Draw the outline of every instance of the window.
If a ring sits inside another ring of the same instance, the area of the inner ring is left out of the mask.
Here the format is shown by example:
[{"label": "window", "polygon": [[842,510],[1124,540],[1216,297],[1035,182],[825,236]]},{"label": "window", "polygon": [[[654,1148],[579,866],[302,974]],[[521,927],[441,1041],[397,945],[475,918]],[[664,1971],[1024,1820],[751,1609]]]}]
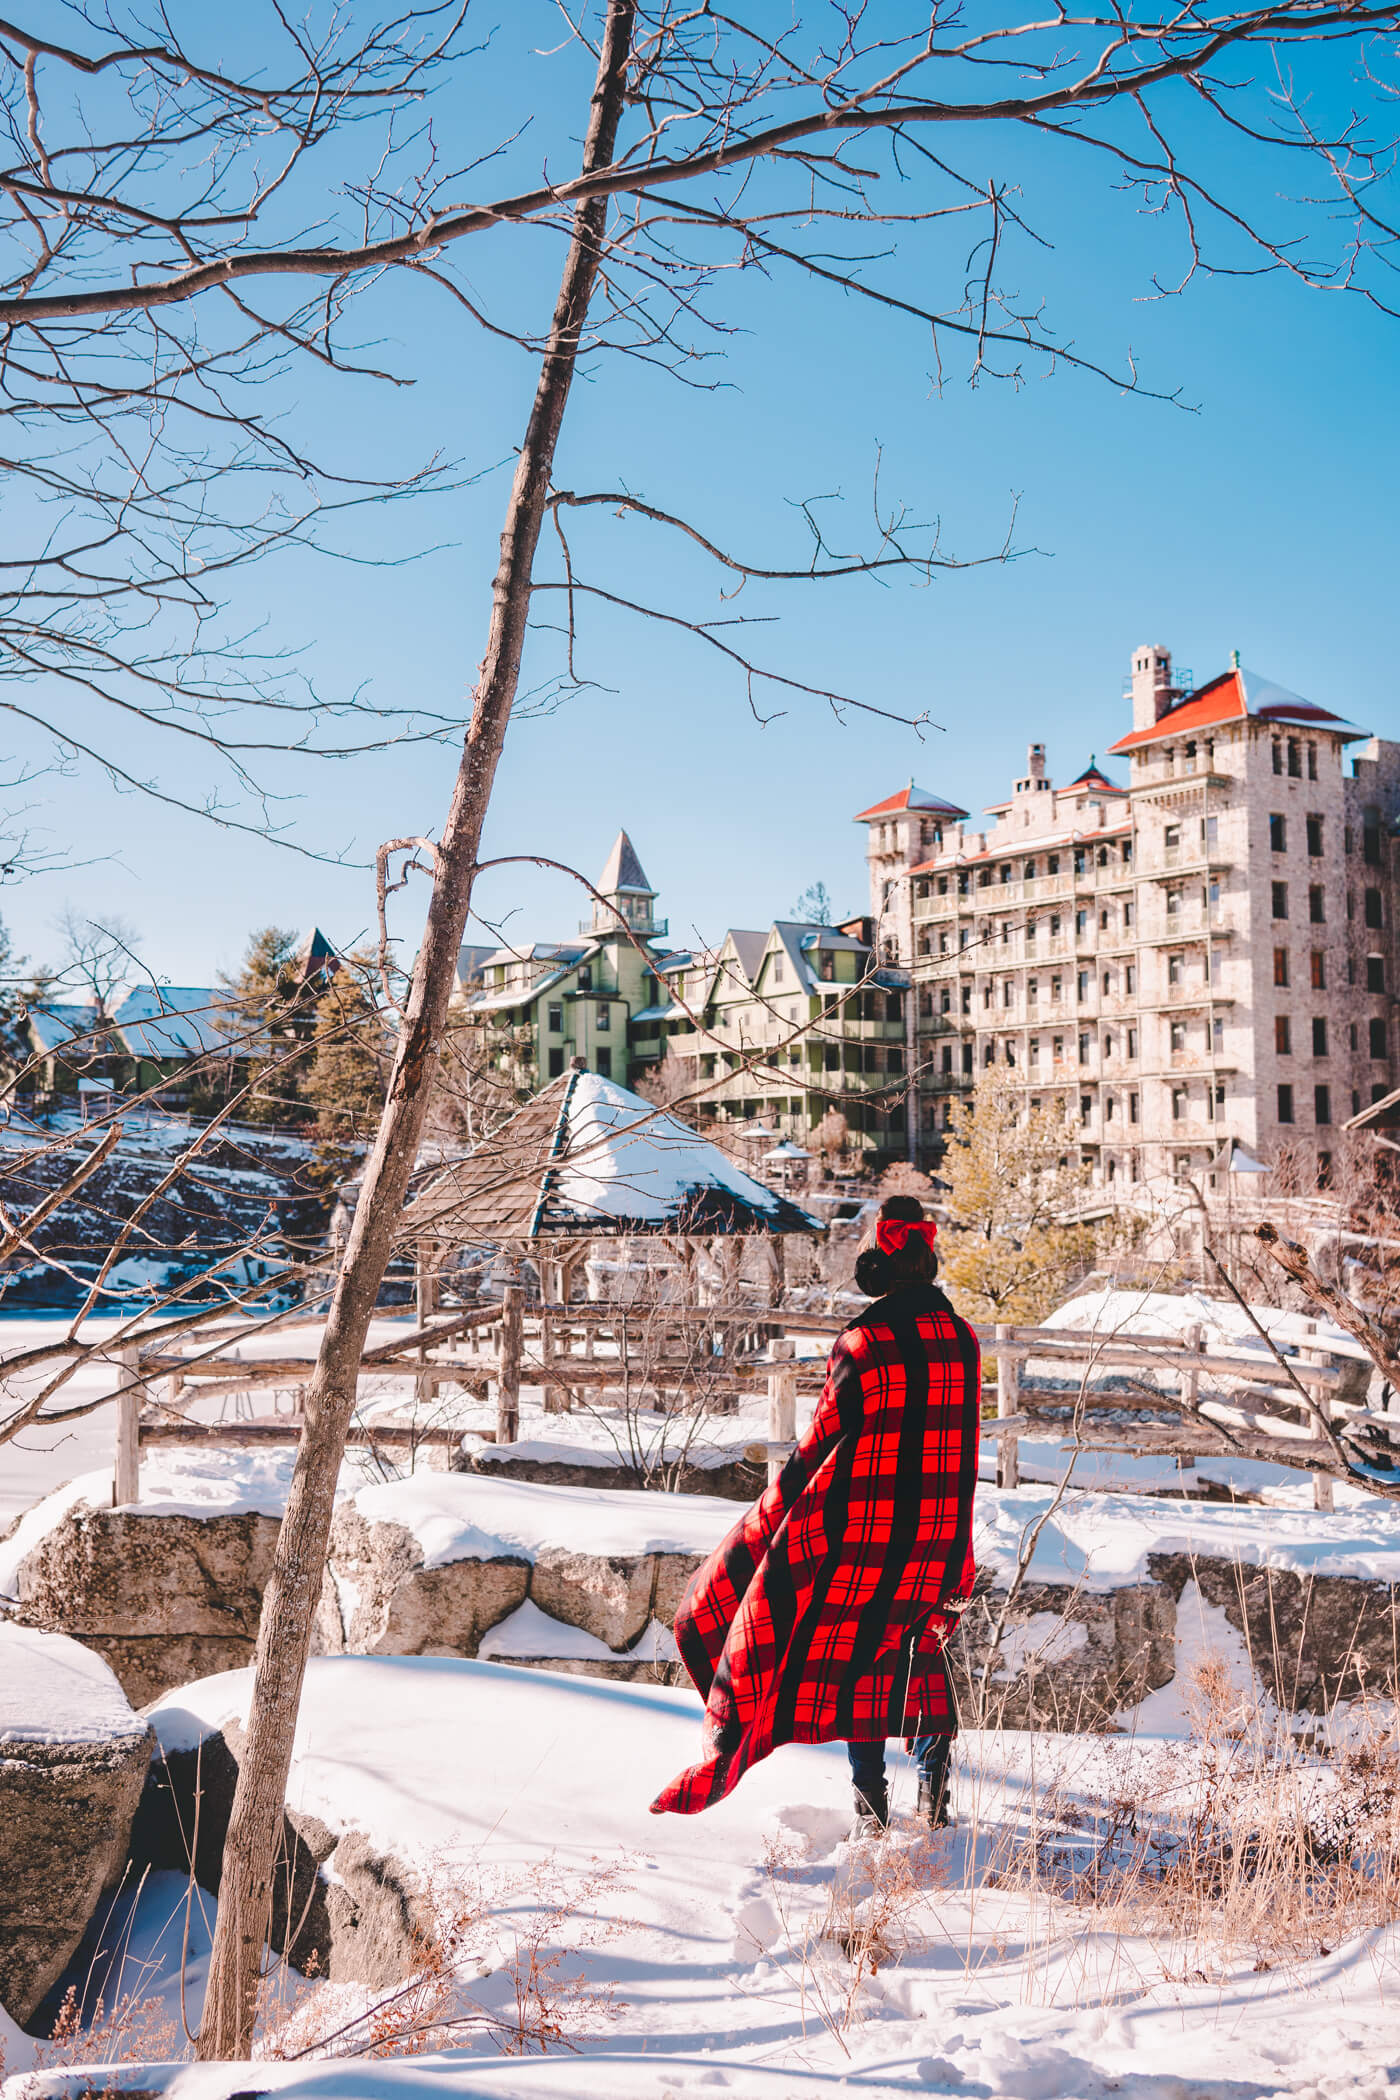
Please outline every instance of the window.
[{"label": "window", "polygon": [[591,965],[584,964],[579,967],[577,978],[578,989],[584,993],[592,990],[592,978]]},{"label": "window", "polygon": [[[784,957],[780,954],[775,954],[773,961],[773,967],[772,980],[775,985],[784,983]],[[921,885],[921,889],[926,895],[926,885]]]},{"label": "window", "polygon": [[1032,1066],[1039,1063],[1040,1047],[1039,1038],[1033,1037],[1029,1040],[1028,1055],[1028,1061]]},{"label": "window", "polygon": [[1274,881],[1271,886],[1272,898],[1272,917],[1276,920],[1285,920],[1289,917],[1288,906],[1288,886],[1286,882]]},{"label": "window", "polygon": [[1319,1084],[1314,1087],[1314,1118],[1317,1125],[1324,1126],[1331,1123],[1330,1089],[1326,1084]]},{"label": "window", "polygon": [[1106,1032],[1103,1039],[1102,1048],[1104,1058],[1111,1058],[1114,1053],[1114,1038],[1112,1032]]},{"label": "window", "polygon": [[1368,816],[1363,825],[1363,859],[1367,865],[1377,866],[1381,865],[1381,834],[1378,820],[1372,816]]},{"label": "window", "polygon": [[548,1031],[552,1033],[562,1033],[563,1027],[563,1008],[562,1003],[550,1003],[547,1010],[547,1021]]},{"label": "window", "polygon": [[1054,1061],[1058,1063],[1063,1061],[1064,1047],[1064,1040],[1062,1036],[1054,1036],[1052,1043],[1052,1054]]},{"label": "window", "polygon": [[1015,1045],[1009,1038],[1004,1047],[1005,1061],[1008,1066],[1015,1066],[1016,1062]]},{"label": "window", "polygon": [[1052,938],[1058,937],[1062,930],[1062,922],[1059,914],[1055,914],[1050,917],[1049,930]]},{"label": "window", "polygon": [[1057,975],[1051,979],[1051,1002],[1059,1002],[1062,997],[1062,978]]},{"label": "window", "polygon": [[1099,918],[1099,925],[1101,929],[1106,930],[1110,924],[1110,911],[1106,906],[1100,909]]},{"label": "window", "polygon": [[1287,988],[1289,981],[1288,950],[1276,947],[1273,952],[1273,981],[1275,986]]},{"label": "window", "polygon": [[598,1046],[596,1053],[597,1072],[601,1077],[611,1077],[611,1046]]},{"label": "window", "polygon": [[1078,1061],[1081,1065],[1089,1063],[1090,1058],[1090,1036],[1086,1033],[1080,1033],[1078,1040]]},{"label": "window", "polygon": [[1132,900],[1127,900],[1123,906],[1123,923],[1125,929],[1130,929],[1134,922],[1134,906]]},{"label": "window", "polygon": [[1173,986],[1180,985],[1183,981],[1184,967],[1184,956],[1180,953],[1173,953],[1167,957],[1167,967],[1168,985]]},{"label": "window", "polygon": [[1183,1087],[1172,1088],[1171,1097],[1172,1119],[1176,1121],[1184,1120],[1187,1113],[1187,1090]]},{"label": "window", "polygon": [[1002,864],[999,870],[999,880],[1004,885],[1009,884],[1012,874],[1011,864]]},{"label": "window", "polygon": [[1046,870],[1047,874],[1053,876],[1059,874],[1060,864],[1059,855],[1053,854],[1048,857]]},{"label": "window", "polygon": [[1073,855],[1073,870],[1075,874],[1081,874],[1085,871],[1087,863],[1086,850],[1082,847],[1075,847]]},{"label": "window", "polygon": [[1298,739],[1288,739],[1287,744],[1287,772],[1289,777],[1302,778],[1302,747]]},{"label": "window", "polygon": [[1310,957],[1310,981],[1313,989],[1321,990],[1326,988],[1325,951],[1313,950]]},{"label": "window", "polygon": [[1105,971],[1102,976],[1101,985],[1102,994],[1106,997],[1110,996],[1112,991],[1112,972]]},{"label": "window", "polygon": [[1026,861],[1024,867],[1024,879],[1029,881],[1034,879],[1036,874],[1036,864],[1033,858]]},{"label": "window", "polygon": [[1364,923],[1368,928],[1379,929],[1383,924],[1381,891],[1377,888],[1367,888],[1364,893]]},{"label": "window", "polygon": [[1080,1117],[1082,1122],[1087,1123],[1092,1119],[1093,1105],[1092,1097],[1087,1095],[1080,1095]]},{"label": "window", "polygon": [[1210,1029],[1210,1046],[1214,1055],[1218,1056],[1224,1053],[1224,1022],[1222,1016],[1217,1015],[1212,1018]]},{"label": "window", "polygon": [[1309,814],[1306,819],[1307,852],[1309,857],[1315,858],[1322,857],[1324,849],[1323,840],[1323,819],[1320,815]]},{"label": "window", "polygon": [[1214,815],[1201,820],[1201,842],[1208,852],[1212,852],[1218,846],[1218,819]]},{"label": "window", "polygon": [[1358,1025],[1354,1022],[1349,1024],[1348,1037],[1349,1048],[1352,1053],[1357,1053],[1359,1046]]},{"label": "window", "polygon": [[555,1046],[548,1049],[548,1076],[552,1079],[563,1075],[564,1064],[564,1053],[563,1046]]},{"label": "window", "polygon": [[1139,1119],[1139,1095],[1134,1091],[1128,1097],[1128,1113],[1130,1123],[1136,1124]]},{"label": "window", "polygon": [[1033,978],[1028,981],[1027,988],[1027,998],[1028,1004],[1038,1003],[1038,980]]},{"label": "window", "polygon": [[992,878],[992,871],[988,866],[978,870],[977,883],[978,888],[990,886]]},{"label": "window", "polygon": [[1366,988],[1369,993],[1384,993],[1385,987],[1384,959],[1378,955],[1369,955],[1366,959]]},{"label": "window", "polygon": [[984,1066],[990,1067],[994,1061],[994,1046],[990,1041],[984,1045],[984,1057],[983,1055]]},{"label": "window", "polygon": [[1003,985],[1003,1007],[1008,1009],[1014,1004],[1014,988],[1011,980],[1006,980]]},{"label": "window", "polygon": [[1286,817],[1280,813],[1270,813],[1269,820],[1270,848],[1274,853],[1282,853],[1286,851]]},{"label": "window", "polygon": [[1325,919],[1325,905],[1324,890],[1321,885],[1311,885],[1309,889],[1309,918],[1311,923],[1321,924]]},{"label": "window", "polygon": [[994,990],[992,984],[988,984],[983,987],[983,1004],[984,1010],[990,1010],[993,1004]]},{"label": "window", "polygon": [[1026,922],[1025,933],[1025,939],[1028,946],[1035,944],[1037,929],[1037,923],[1033,918]]},{"label": "window", "polygon": [[1012,929],[1010,921],[1002,921],[1001,925],[1000,936],[1002,946],[1010,944]]},{"label": "window", "polygon": [[1169,889],[1166,896],[1166,911],[1169,918],[1179,916],[1181,910],[1182,892],[1178,889]]},{"label": "window", "polygon": [[1272,767],[1275,775],[1282,775],[1284,769],[1283,767],[1282,746],[1279,740],[1274,740],[1272,744]]},{"label": "window", "polygon": [[1124,865],[1130,865],[1133,857],[1133,847],[1131,839],[1123,839],[1121,846],[1121,859]]},{"label": "window", "polygon": [[1292,1085],[1284,1083],[1277,1087],[1277,1119],[1280,1124],[1292,1124],[1294,1120],[1294,1097]]},{"label": "window", "polygon": [[949,878],[945,875],[939,877],[937,881],[937,893],[940,897],[948,895],[949,891]]},{"label": "window", "polygon": [[973,986],[964,984],[961,988],[961,1013],[966,1016],[970,1016],[972,1011],[972,996]]},{"label": "window", "polygon": [[1291,1055],[1291,1024],[1289,1016],[1281,1014],[1275,1017],[1274,1031],[1275,1035],[1275,1052],[1280,1055]]},{"label": "window", "polygon": [[1130,1028],[1126,1035],[1126,1054],[1129,1059],[1136,1059],[1138,1052],[1138,1040],[1136,1028]]},{"label": "window", "polygon": [[1076,934],[1082,936],[1086,933],[1088,925],[1088,915],[1087,910],[1081,909],[1076,911],[1075,920]]},{"label": "window", "polygon": [[1179,848],[1181,841],[1181,827],[1177,822],[1166,825],[1164,832],[1164,846],[1167,852],[1172,852]]},{"label": "window", "polygon": [[1318,777],[1316,746],[1310,743],[1306,748],[1307,760],[1307,778],[1311,781],[1316,781]]},{"label": "window", "polygon": [[1312,1041],[1312,1050],[1314,1057],[1322,1058],[1328,1056],[1328,1020],[1322,1016],[1314,1016],[1311,1023]]},{"label": "window", "polygon": [[608,1032],[611,1028],[611,1009],[609,1004],[601,1001],[596,1008],[596,1026],[599,1032]]},{"label": "window", "polygon": [[1369,1055],[1374,1060],[1383,1060],[1388,1056],[1387,1039],[1387,1023],[1382,1017],[1373,1017],[1368,1024],[1369,1036]]},{"label": "window", "polygon": [[1125,967],[1124,976],[1124,987],[1125,995],[1134,995],[1136,988],[1136,965],[1129,964]]},{"label": "window", "polygon": [[[951,988],[946,986],[941,989],[939,1010],[942,1015],[947,1016],[951,1014],[952,1008],[952,993]],[[925,1011],[931,1011],[931,1008],[925,1008]]]},{"label": "window", "polygon": [[1088,1001],[1090,985],[1090,972],[1081,969],[1077,977],[1077,999],[1080,1004]]}]

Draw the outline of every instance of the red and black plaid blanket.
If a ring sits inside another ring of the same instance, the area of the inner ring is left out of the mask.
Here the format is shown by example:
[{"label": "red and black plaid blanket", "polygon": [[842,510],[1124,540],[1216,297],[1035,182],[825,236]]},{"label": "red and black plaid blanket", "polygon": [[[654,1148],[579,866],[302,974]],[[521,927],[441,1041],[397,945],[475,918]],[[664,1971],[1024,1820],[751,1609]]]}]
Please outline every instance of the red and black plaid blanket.
[{"label": "red and black plaid blanket", "polygon": [[955,1725],[941,1650],[957,1613],[970,1594],[974,1571],[970,1547],[980,1396],[980,1360],[976,1337],[934,1286],[899,1289],[878,1301],[837,1338],[813,1422],[779,1476],[696,1573],[679,1611],[674,1629],[682,1660],[706,1702],[703,1761],[683,1773],[652,1802],[652,1812],[695,1813],[729,1793],[747,1769],[781,1744],[952,1732]]}]

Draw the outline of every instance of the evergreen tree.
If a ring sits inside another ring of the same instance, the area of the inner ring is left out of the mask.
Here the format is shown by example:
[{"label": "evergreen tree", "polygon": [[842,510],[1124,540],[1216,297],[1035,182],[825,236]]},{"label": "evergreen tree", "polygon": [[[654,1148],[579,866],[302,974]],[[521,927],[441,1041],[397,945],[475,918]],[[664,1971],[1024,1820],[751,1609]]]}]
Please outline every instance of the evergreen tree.
[{"label": "evergreen tree", "polygon": [[299,967],[296,933],[269,925],[253,934],[237,974],[220,978],[228,1025],[237,1042],[233,1063],[252,1089],[243,1112],[249,1120],[276,1124],[308,1120],[311,1112],[304,1094],[317,1024],[316,1000],[323,987],[319,981],[304,982]]},{"label": "evergreen tree", "polygon": [[949,1188],[947,1227],[939,1243],[941,1276],[962,1315],[973,1320],[1038,1323],[1096,1253],[1096,1231],[1078,1217],[1091,1182],[1089,1169],[1074,1160],[1077,1135],[1058,1097],[1031,1107],[1024,1091],[1002,1067],[989,1067],[981,1074],[971,1100],[955,1104],[949,1146],[938,1172]]},{"label": "evergreen tree", "polygon": [[376,1128],[384,1103],[393,1050],[393,1037],[380,1003],[374,961],[367,955],[348,956],[315,1003],[313,1052],[302,1087],[303,1098],[316,1115],[314,1134],[318,1174],[326,1180],[340,1181],[350,1172]]}]

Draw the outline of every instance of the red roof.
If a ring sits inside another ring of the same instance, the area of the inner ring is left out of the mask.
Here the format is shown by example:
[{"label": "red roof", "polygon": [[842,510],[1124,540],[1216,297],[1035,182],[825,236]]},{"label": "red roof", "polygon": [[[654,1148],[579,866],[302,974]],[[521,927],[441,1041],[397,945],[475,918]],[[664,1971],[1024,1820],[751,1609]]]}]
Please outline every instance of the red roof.
[{"label": "red roof", "polygon": [[1114,754],[1132,751],[1152,742],[1205,729],[1231,720],[1250,719],[1332,729],[1350,738],[1363,734],[1335,715],[1237,665],[1183,699],[1147,728],[1132,730],[1108,748]]},{"label": "red roof", "polygon": [[857,815],[853,821],[863,822],[912,810],[957,819],[967,815],[968,811],[917,787],[911,779],[906,789],[886,798]]}]

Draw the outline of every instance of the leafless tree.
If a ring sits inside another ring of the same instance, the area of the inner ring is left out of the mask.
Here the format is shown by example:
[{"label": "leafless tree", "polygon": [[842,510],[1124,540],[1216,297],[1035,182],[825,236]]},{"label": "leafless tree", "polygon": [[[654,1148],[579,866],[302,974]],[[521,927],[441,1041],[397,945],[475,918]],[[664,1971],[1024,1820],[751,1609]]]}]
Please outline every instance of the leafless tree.
[{"label": "leafless tree", "polygon": [[64,908],[56,924],[64,949],[55,982],[66,991],[70,986],[89,996],[100,1018],[110,1016],[113,994],[133,973],[135,948],[139,935],[126,921],[116,916],[99,923],[69,905]]},{"label": "leafless tree", "polygon": [[[0,315],[17,463],[77,527],[36,537],[11,570],[21,601],[6,638],[24,676],[53,672],[147,726],[216,750],[254,814],[220,809],[225,821],[268,824],[250,764],[292,726],[309,731],[314,698],[212,674],[205,578],[309,535],[325,505],[295,505],[271,528],[262,490],[284,474],[349,505],[386,492],[314,469],[249,398],[283,353],[331,370],[370,362],[341,347],[349,295],[397,271],[436,285],[467,324],[509,339],[536,362],[537,382],[505,509],[493,603],[457,782],[442,830],[413,849],[433,884],[385,1110],[332,1306],[263,1622],[248,1742],[230,1833],[200,2053],[247,2053],[282,1794],[355,1371],[431,1092],[495,769],[516,701],[547,705],[586,676],[581,613],[598,604],[656,621],[708,650],[740,680],[756,715],[809,701],[920,720],[801,676],[762,650],[732,596],[859,577],[924,581],[955,565],[938,536],[876,488],[871,537],[849,549],[816,501],[803,505],[801,557],[743,547],[623,487],[566,489],[556,472],[560,433],[579,361],[610,351],[706,386],[732,323],[724,292],[739,272],[829,286],[883,327],[921,331],[939,384],[960,369],[975,383],[1062,368],[1145,392],[1135,366],[1083,350],[1053,328],[1037,294],[1013,293],[1046,235],[1016,182],[984,171],[993,142],[1020,134],[1031,169],[1056,154],[1099,166],[1179,242],[1155,288],[1175,290],[1200,271],[1274,270],[1391,308],[1380,194],[1389,141],[1369,128],[1388,88],[1396,6],[1300,0],[1167,15],[1113,8],[970,25],[952,8],[888,17],[821,0],[775,29],[770,10],[610,1],[571,17],[553,63],[593,67],[579,172],[559,174],[560,151],[498,137],[446,164],[431,124],[408,115],[468,51],[460,6],[413,8],[359,34],[338,14],[322,36],[271,10],[243,33],[271,38],[244,79],[200,55],[204,10],[183,39],[177,21],[71,7],[58,23],[0,25],[12,161],[0,184],[7,251]],[[514,228],[565,247],[559,288],[547,326],[489,312],[463,259]],[[650,602],[602,568],[611,538],[646,528],[713,566],[724,588],[713,611]],[[526,632],[555,605],[562,660],[521,695]],[[1313,85],[1353,59],[1355,101],[1335,126],[1314,114]],[[246,511],[222,510],[211,546],[203,506],[215,460],[220,490],[256,492]],[[67,725],[58,742],[130,780],[119,753]],[[485,167],[529,153],[532,178],[488,196]],[[30,438],[73,425],[75,452]],[[170,617],[191,623],[190,647],[164,639]],[[344,174],[349,146],[367,143],[360,172]],[[442,727],[382,723],[382,737]]]}]

